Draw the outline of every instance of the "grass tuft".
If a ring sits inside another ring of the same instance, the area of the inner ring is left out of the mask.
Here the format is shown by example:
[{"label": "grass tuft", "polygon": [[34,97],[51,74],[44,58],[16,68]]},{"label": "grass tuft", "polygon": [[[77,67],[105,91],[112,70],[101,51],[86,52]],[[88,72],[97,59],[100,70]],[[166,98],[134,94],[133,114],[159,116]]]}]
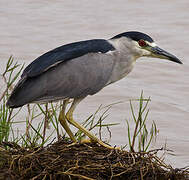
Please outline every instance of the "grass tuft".
[{"label": "grass tuft", "polygon": [[[147,108],[150,101],[151,101],[149,96],[148,100],[143,98],[143,93],[142,91],[140,98],[141,99],[135,100],[139,102],[139,106],[138,111],[136,114],[134,111],[133,104],[131,100],[130,101],[130,105],[132,116],[132,118],[134,122],[134,130],[132,134],[131,133],[131,127],[128,120],[126,120],[127,126],[128,137],[129,147],[130,151],[133,152],[137,151],[140,152],[147,152],[151,144],[153,139],[155,140],[159,131],[158,132],[157,127],[154,121],[153,122],[150,129],[147,128],[147,126],[146,121],[149,113],[149,109]],[[138,137],[138,147],[136,144],[137,140]],[[136,151],[136,145],[137,147],[138,148]]]}]

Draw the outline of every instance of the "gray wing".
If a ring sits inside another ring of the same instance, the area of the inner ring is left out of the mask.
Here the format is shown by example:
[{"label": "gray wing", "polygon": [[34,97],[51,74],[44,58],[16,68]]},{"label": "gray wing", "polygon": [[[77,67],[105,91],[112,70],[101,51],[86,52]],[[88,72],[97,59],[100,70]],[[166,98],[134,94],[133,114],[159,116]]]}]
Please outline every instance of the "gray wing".
[{"label": "gray wing", "polygon": [[88,95],[92,95],[96,93],[106,86],[111,75],[114,64],[114,56],[110,53],[90,53],[83,56],[61,63],[38,76],[26,79],[23,83],[19,90],[15,92],[12,98],[17,103],[17,107],[28,103],[35,102],[45,102],[62,99],[69,98],[75,98],[84,97]]},{"label": "gray wing", "polygon": [[88,40],[84,41],[76,42],[64,45],[54,49],[42,55],[36,59],[30,64],[26,67],[21,77],[23,78],[25,76],[30,77],[34,77],[39,75],[43,73],[52,67],[55,66],[60,63],[82,56],[89,53],[99,53],[97,52],[105,53],[109,51],[115,50],[115,49],[107,40],[101,39],[91,39],[93,40]]}]

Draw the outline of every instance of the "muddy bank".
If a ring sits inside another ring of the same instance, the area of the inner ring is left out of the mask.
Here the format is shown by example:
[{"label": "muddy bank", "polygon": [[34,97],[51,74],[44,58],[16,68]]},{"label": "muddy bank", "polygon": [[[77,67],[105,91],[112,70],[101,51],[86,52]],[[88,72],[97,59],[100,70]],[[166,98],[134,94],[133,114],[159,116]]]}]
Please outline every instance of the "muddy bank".
[{"label": "muddy bank", "polygon": [[[0,179],[36,179],[75,179],[124,179],[162,179],[160,180],[169,179],[187,179],[187,172],[167,166],[156,156],[156,150],[148,153],[131,153],[126,151],[116,150],[110,150],[96,144],[82,144],[70,145],[70,143],[64,140],[62,140],[43,148],[24,149],[11,143],[2,145],[0,151]],[[9,151],[4,149],[4,146],[9,147]]]}]

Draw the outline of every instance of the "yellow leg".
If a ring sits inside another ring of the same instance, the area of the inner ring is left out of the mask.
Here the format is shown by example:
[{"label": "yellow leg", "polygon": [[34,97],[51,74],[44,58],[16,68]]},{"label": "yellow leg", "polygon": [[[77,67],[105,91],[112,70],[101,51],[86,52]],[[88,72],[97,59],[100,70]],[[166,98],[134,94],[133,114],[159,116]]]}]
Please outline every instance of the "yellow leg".
[{"label": "yellow leg", "polygon": [[66,117],[69,123],[76,127],[77,128],[81,131],[87,136],[94,142],[96,142],[101,145],[107,148],[113,149],[114,148],[104,143],[100,140],[94,135],[78,123],[73,119],[73,111],[74,111],[76,107],[80,102],[83,98],[81,99],[74,99],[74,100],[71,106],[66,115]]},{"label": "yellow leg", "polygon": [[59,116],[59,121],[60,123],[63,127],[67,133],[70,137],[73,142],[77,142],[74,136],[67,123],[65,113],[66,107],[69,102],[69,99],[67,99],[63,101],[62,111],[61,109]]}]

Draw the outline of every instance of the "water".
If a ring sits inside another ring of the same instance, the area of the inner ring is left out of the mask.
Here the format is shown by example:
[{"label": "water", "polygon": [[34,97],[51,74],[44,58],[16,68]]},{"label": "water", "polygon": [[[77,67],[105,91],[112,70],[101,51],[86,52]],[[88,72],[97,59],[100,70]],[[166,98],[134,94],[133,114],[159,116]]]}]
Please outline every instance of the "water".
[{"label": "water", "polygon": [[111,144],[123,145],[127,143],[127,130],[125,120],[131,117],[128,100],[132,98],[138,98],[143,89],[145,97],[151,96],[149,120],[154,120],[160,131],[156,146],[163,146],[166,142],[168,148],[174,150],[175,156],[168,156],[166,161],[177,167],[182,167],[189,164],[189,70],[188,50],[189,44],[189,14],[188,12],[189,4],[188,0],[175,1],[177,0],[167,1],[160,0],[156,1],[145,0],[137,1],[127,1],[123,0],[111,1],[106,0],[100,1],[89,1],[85,0],[75,1],[42,1],[30,0],[26,1],[22,0],[17,1],[11,0],[8,1],[0,0],[0,72],[2,72],[9,56],[14,55],[15,59],[21,63],[25,62],[27,64],[43,53],[58,46],[75,41],[96,38],[109,38],[124,31],[135,30],[144,32],[152,36],[160,47],[174,54],[181,59],[184,65],[181,65],[159,59],[143,58],[139,59],[133,71],[124,79],[104,89],[96,95],[85,99],[77,109],[75,114],[78,121],[89,116],[101,104],[106,105],[123,100],[125,103],[114,105],[106,122],[118,122],[121,124],[111,128],[112,134],[112,139]]}]

